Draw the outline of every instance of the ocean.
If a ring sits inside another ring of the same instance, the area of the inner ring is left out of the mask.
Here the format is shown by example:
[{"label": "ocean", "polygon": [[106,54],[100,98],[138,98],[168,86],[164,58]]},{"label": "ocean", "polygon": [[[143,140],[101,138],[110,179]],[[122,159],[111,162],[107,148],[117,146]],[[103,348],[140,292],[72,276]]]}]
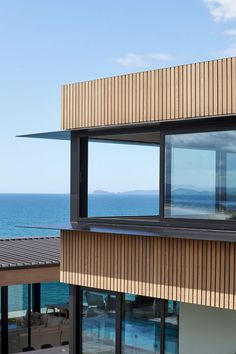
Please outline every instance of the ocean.
[{"label": "ocean", "polygon": [[[65,194],[0,194],[0,238],[32,237],[43,236],[59,236],[59,231],[38,229],[23,228],[18,226],[30,225],[59,224],[70,221],[70,208],[69,195]],[[89,216],[100,216],[105,215],[110,216],[125,215],[129,216],[134,215],[154,215],[158,213],[158,198],[154,195],[89,195]],[[68,287],[66,284],[54,283],[42,284],[41,293],[41,306],[45,307],[46,304],[55,303],[64,303],[68,301]],[[9,287],[9,311],[14,317],[14,312],[22,311],[27,309],[27,285],[19,285]]]},{"label": "ocean", "polygon": [[[53,230],[19,228],[18,226],[30,225],[57,224],[61,224],[70,220],[69,214],[70,210],[69,199],[69,195],[65,194],[0,194],[0,238],[9,237],[54,236],[59,235],[59,231]],[[158,213],[158,197],[154,195],[93,195],[92,193],[89,197],[89,216],[100,216],[104,215],[109,216],[128,215],[126,216],[137,215],[154,215]]]},{"label": "ocean", "polygon": [[[61,224],[69,221],[70,217],[70,206],[69,195],[65,194],[0,194],[0,238],[30,237],[45,236],[59,236],[59,231],[54,230],[34,229],[19,227],[26,225]],[[159,203],[158,196],[154,194],[103,194],[89,194],[88,212],[89,216],[136,216],[157,215],[159,210],[158,203]],[[193,215],[194,211],[191,206],[196,206],[198,212],[207,213],[214,208],[215,203],[213,198],[203,196],[197,198],[193,196],[186,198],[180,195],[175,197],[174,201],[176,206],[176,215],[187,214],[188,212]],[[68,285],[57,283],[50,284],[42,284],[42,307],[51,303],[62,303],[68,301]],[[22,286],[15,286],[9,287],[9,311],[27,310],[27,285]]]}]

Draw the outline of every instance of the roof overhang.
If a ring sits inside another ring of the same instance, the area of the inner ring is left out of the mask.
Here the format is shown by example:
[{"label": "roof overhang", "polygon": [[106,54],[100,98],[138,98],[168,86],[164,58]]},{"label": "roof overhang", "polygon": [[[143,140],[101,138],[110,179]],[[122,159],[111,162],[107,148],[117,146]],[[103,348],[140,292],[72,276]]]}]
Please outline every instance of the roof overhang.
[{"label": "roof overhang", "polygon": [[28,238],[0,239],[0,286],[7,286],[19,284],[23,284],[47,282],[59,281],[60,277],[60,261],[59,257],[60,253],[60,237],[39,237],[35,238]]},{"label": "roof overhang", "polygon": [[72,136],[75,134],[80,137],[88,137],[92,141],[108,141],[128,143],[149,144],[160,144],[160,131],[170,132],[178,130],[181,131],[181,130],[185,131],[189,129],[200,131],[211,130],[218,130],[217,126],[222,128],[222,123],[225,130],[226,129],[236,129],[236,115],[220,115],[222,116],[201,117],[184,120],[177,120],[157,122],[137,123],[112,126],[96,127],[73,129],[55,131],[47,132],[18,135],[17,137],[23,138],[46,139],[55,140],[70,141]]},{"label": "roof overhang", "polygon": [[[200,222],[195,223],[191,220],[191,226],[184,227],[180,224],[186,222],[185,220],[180,220],[179,226],[175,225],[170,226],[171,222],[159,222],[152,217],[140,218],[132,218],[120,217],[118,218],[81,218],[81,221],[77,222],[61,224],[35,225],[23,225],[17,227],[54,230],[73,231],[93,233],[103,234],[105,233],[110,234],[114,234],[114,236],[125,235],[151,237],[174,238],[184,239],[201,240],[210,240],[221,241],[236,242],[236,231],[228,229],[214,228],[215,222],[205,224],[203,220],[203,226],[196,226]],[[227,225],[230,229],[231,226],[230,221]]]}]

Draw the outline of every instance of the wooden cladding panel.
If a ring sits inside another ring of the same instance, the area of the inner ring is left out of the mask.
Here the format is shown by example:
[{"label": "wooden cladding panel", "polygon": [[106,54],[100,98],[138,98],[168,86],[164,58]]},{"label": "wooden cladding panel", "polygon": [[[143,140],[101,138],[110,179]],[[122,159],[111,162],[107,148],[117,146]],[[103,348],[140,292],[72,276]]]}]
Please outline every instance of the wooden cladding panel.
[{"label": "wooden cladding panel", "polygon": [[84,286],[154,297],[230,309],[236,309],[236,244],[228,242],[195,240],[119,235],[65,231],[61,233],[61,259],[60,278],[62,282]]},{"label": "wooden cladding panel", "polygon": [[236,58],[230,58],[198,63],[137,73],[85,82],[65,85],[62,88],[62,129],[67,129],[93,127],[112,125],[141,123],[166,120],[236,114]]},{"label": "wooden cladding panel", "polygon": [[39,283],[44,282],[52,282],[59,281],[60,279],[60,269],[58,265],[57,266],[41,267],[37,267],[18,269],[11,269],[1,270],[0,273],[0,286],[7,286],[21,284]]}]

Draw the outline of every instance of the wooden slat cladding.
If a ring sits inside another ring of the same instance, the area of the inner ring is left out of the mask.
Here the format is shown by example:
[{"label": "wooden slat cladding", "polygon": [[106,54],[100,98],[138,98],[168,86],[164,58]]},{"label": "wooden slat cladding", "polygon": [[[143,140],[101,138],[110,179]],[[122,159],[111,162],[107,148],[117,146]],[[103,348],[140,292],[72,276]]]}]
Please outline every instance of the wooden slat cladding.
[{"label": "wooden slat cladding", "polygon": [[66,283],[128,293],[180,301],[229,309],[236,309],[236,244],[228,242],[195,240],[119,235],[65,231],[61,231],[61,257],[60,280]]},{"label": "wooden slat cladding", "polygon": [[139,123],[177,119],[181,119],[236,114],[236,58],[230,58],[149,71],[79,83],[64,85],[62,89],[62,129],[67,129],[93,127],[112,125]]},{"label": "wooden slat cladding", "polygon": [[0,286],[8,286],[20,284],[40,283],[43,282],[55,282],[60,280],[60,269],[59,265],[55,266],[35,267],[30,268],[12,269],[6,269],[0,271]]}]

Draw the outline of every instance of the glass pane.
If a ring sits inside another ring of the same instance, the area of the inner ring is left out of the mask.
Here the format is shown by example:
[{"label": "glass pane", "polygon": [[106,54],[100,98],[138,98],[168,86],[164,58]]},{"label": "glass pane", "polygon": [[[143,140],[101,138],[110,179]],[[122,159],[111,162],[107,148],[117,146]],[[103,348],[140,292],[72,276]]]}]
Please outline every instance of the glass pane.
[{"label": "glass pane", "polygon": [[166,354],[178,354],[178,342],[179,344],[178,335],[178,325],[179,307],[179,303],[174,301],[166,301],[165,304],[165,346],[164,344]]},{"label": "glass pane", "polygon": [[138,216],[159,215],[159,145],[112,143],[105,143],[89,141],[89,156],[88,179],[89,190],[88,207],[88,216]]},{"label": "glass pane", "polygon": [[53,282],[49,283],[41,283],[41,312],[44,313],[47,311],[47,305],[52,305],[61,304],[68,305],[69,303],[69,285],[67,284],[62,283],[58,282]]},{"label": "glass pane", "polygon": [[161,303],[159,299],[135,295],[126,294],[123,303],[122,330],[122,353],[130,354],[135,353],[145,354],[152,353],[160,353],[160,305]]},{"label": "glass pane", "polygon": [[27,313],[28,305],[28,285],[16,285],[14,286],[9,286],[8,289],[8,337],[9,353],[17,353],[23,351],[23,348],[28,347],[28,311]]},{"label": "glass pane", "polygon": [[107,293],[103,293],[91,291],[83,291],[83,308],[82,331],[82,343],[83,353],[115,353],[115,331],[116,309],[116,296]]},{"label": "glass pane", "polygon": [[226,167],[227,165],[226,174],[226,183],[227,187],[226,194],[226,209],[229,214],[231,219],[235,219],[236,217],[236,153],[229,153],[227,154]]},{"label": "glass pane", "polygon": [[236,131],[221,131],[219,132],[212,132],[166,135],[166,159],[165,192],[165,216],[174,217],[190,218],[231,219],[235,219],[236,203]]},{"label": "glass pane", "polygon": [[[34,329],[37,330],[38,326],[40,326],[40,346],[48,344],[52,345],[53,347],[57,347],[63,344],[69,344],[69,285],[57,282],[53,282],[51,283],[41,283],[41,313],[33,312],[32,315],[32,321]],[[36,342],[34,345],[35,349],[38,349]],[[35,332],[35,339],[37,335]],[[32,340],[33,343],[33,337]]]}]

